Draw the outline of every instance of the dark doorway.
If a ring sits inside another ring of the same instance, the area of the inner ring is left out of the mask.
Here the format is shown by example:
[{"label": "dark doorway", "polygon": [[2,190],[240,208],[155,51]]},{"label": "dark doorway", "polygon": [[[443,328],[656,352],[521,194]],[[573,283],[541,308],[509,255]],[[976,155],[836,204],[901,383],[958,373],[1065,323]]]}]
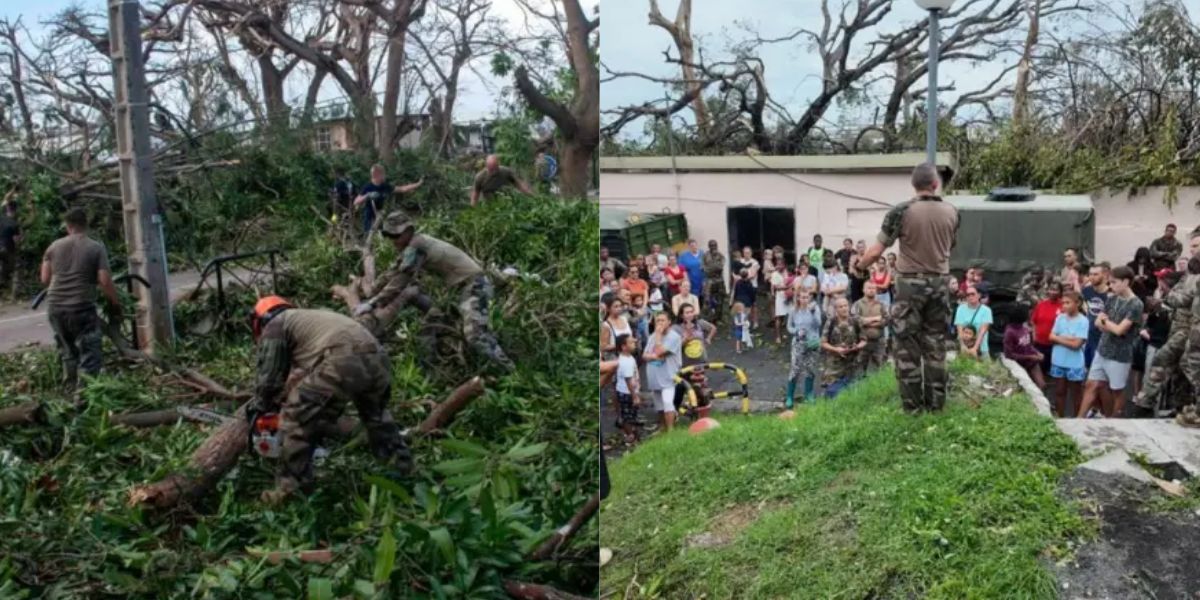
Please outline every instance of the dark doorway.
[{"label": "dark doorway", "polygon": [[755,257],[761,260],[763,249],[781,245],[785,252],[785,260],[789,266],[796,262],[794,209],[779,208],[737,207],[727,209],[727,219],[729,234],[730,251],[739,250],[745,246],[750,246],[754,251]]}]

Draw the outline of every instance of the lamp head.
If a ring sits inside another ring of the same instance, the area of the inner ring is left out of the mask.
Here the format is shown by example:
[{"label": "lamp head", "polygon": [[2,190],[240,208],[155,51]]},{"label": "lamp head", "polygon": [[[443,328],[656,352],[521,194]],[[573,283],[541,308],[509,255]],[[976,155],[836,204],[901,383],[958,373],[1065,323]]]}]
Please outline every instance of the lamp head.
[{"label": "lamp head", "polygon": [[950,9],[954,2],[954,0],[914,0],[917,5],[921,8],[928,11],[938,10],[944,12]]}]

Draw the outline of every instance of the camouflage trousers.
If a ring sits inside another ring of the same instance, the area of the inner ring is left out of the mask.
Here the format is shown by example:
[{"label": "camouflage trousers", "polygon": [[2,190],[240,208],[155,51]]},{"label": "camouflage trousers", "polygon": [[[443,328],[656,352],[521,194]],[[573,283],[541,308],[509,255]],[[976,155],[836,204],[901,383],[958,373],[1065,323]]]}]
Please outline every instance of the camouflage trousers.
[{"label": "camouflage trousers", "polygon": [[945,404],[948,384],[948,373],[945,362],[946,357],[945,336],[951,321],[952,312],[947,289],[948,281],[945,275],[915,276],[901,276],[896,279],[896,298],[892,308],[892,320],[895,337],[895,369],[903,407],[906,411],[929,410],[941,410]]},{"label": "camouflage trousers", "polygon": [[1142,389],[1136,397],[1135,402],[1140,408],[1153,408],[1156,404],[1163,387],[1181,364],[1182,359],[1189,341],[1189,329],[1173,324],[1167,340],[1155,354],[1150,367],[1145,376]]},{"label": "camouflage trousers", "polygon": [[719,276],[717,277],[707,277],[703,285],[703,307],[704,305],[703,317],[711,323],[717,324],[722,322],[725,313],[727,309],[726,305],[727,299],[726,291],[723,279]]},{"label": "camouflage trousers", "polygon": [[832,353],[826,352],[823,359],[822,370],[822,384],[827,387],[839,380],[848,380],[856,378],[859,373],[859,366],[860,358],[858,353],[842,356]]},{"label": "camouflage trousers", "polygon": [[866,373],[881,369],[887,363],[887,345],[886,340],[881,333],[879,338],[873,340],[868,339],[867,344],[862,350],[859,355],[859,368],[862,373]]},{"label": "camouflage trousers", "polygon": [[331,350],[324,358],[289,394],[280,411],[281,458],[279,478],[280,489],[306,488],[313,482],[312,455],[318,443],[335,428],[337,419],[345,410],[347,403],[353,403],[365,428],[372,453],[379,459],[401,465],[411,465],[411,456],[402,436],[387,407],[390,400],[391,366],[387,353],[377,349],[350,350]]},{"label": "camouflage trousers", "polygon": [[85,308],[49,308],[47,315],[57,346],[63,370],[63,384],[68,392],[74,391],[78,382],[79,369],[82,368],[84,374],[91,376],[98,375],[102,366],[102,341],[103,337],[96,308],[92,305]]},{"label": "camouflage trousers", "polygon": [[475,352],[509,370],[513,369],[512,363],[503,351],[489,325],[489,313],[494,294],[493,285],[487,276],[482,274],[467,282],[461,293],[459,307],[463,320],[463,333],[467,342]]},{"label": "camouflage trousers", "polygon": [[817,377],[820,358],[820,348],[809,349],[804,339],[794,338],[791,347],[791,359],[788,380],[802,383],[810,377],[815,381]]}]

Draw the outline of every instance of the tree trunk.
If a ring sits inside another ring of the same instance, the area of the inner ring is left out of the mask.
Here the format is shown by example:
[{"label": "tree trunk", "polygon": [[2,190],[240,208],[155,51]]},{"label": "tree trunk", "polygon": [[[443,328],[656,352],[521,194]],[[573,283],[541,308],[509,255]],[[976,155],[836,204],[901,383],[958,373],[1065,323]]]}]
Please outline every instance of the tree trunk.
[{"label": "tree trunk", "polygon": [[392,10],[389,38],[387,48],[387,63],[382,114],[380,120],[380,133],[377,141],[379,156],[384,157],[390,155],[395,148],[402,136],[399,132],[397,111],[401,92],[401,81],[405,64],[405,49],[408,27],[423,15],[425,0],[393,0],[395,4]]},{"label": "tree trunk", "polygon": [[594,147],[587,147],[574,140],[564,140],[559,170],[560,178],[560,195],[565,198],[579,198],[586,197],[591,177],[591,160]]},{"label": "tree trunk", "polygon": [[310,83],[307,91],[301,119],[304,125],[310,125],[313,121],[315,117],[315,109],[318,99],[319,92],[324,79],[329,72],[325,69],[317,67],[314,75]]},{"label": "tree trunk", "polygon": [[453,120],[454,107],[456,103],[459,74],[463,63],[457,57],[451,68],[451,73],[446,84],[446,91],[444,101],[441,108],[441,122],[439,126],[438,154],[445,158],[452,154],[455,143]]},{"label": "tree trunk", "polygon": [[286,126],[290,109],[284,98],[284,78],[281,71],[277,68],[272,59],[272,55],[268,53],[257,58],[261,76],[264,100],[269,124]]},{"label": "tree trunk", "polygon": [[1019,129],[1026,123],[1028,116],[1028,90],[1030,82],[1033,57],[1033,53],[1039,37],[1040,11],[1041,0],[1030,0],[1027,9],[1029,20],[1029,25],[1021,57],[1018,63],[1016,81],[1013,98],[1013,123]]}]

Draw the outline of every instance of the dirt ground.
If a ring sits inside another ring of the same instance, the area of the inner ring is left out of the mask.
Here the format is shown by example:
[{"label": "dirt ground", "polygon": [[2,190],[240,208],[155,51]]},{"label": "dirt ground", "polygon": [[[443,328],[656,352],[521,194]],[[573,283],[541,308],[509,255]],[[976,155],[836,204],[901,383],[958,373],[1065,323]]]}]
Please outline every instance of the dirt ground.
[{"label": "dirt ground", "polygon": [[1065,481],[1063,493],[1085,507],[1085,514],[1099,521],[1099,536],[1077,549],[1075,557],[1067,563],[1051,567],[1059,581],[1060,597],[1065,600],[1088,599],[1200,599],[1200,515],[1188,511],[1158,512],[1147,507],[1148,500],[1162,493],[1155,488],[1122,476],[1079,469]]}]

